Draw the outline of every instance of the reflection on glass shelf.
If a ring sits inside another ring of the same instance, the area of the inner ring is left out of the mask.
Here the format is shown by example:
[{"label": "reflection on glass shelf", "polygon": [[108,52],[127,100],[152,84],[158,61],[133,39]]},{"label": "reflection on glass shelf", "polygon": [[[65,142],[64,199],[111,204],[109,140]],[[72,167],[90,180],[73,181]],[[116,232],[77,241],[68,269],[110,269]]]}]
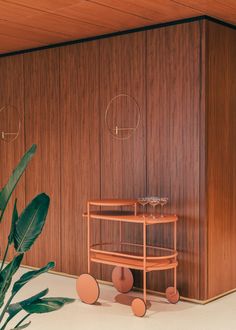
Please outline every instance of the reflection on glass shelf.
[{"label": "reflection on glass shelf", "polygon": [[[91,251],[96,252],[102,252],[108,254],[119,255],[123,255],[127,257],[134,257],[142,259],[143,257],[143,246],[138,244],[124,243],[101,243],[103,244],[98,244],[94,245],[91,247]],[[153,259],[172,258],[177,255],[175,250],[164,248],[151,246],[147,246],[146,252],[147,254],[147,258]]]}]

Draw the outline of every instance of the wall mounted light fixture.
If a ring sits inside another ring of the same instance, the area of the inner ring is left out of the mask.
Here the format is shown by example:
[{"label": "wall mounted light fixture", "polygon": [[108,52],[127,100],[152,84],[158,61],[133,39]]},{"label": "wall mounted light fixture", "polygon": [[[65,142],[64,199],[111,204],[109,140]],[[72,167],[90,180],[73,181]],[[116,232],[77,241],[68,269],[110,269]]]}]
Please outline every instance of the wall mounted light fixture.
[{"label": "wall mounted light fixture", "polygon": [[3,106],[0,109],[0,139],[5,142],[9,143],[14,141],[15,140],[16,140],[19,135],[21,127],[21,122],[18,110],[15,106],[8,104]]},{"label": "wall mounted light fixture", "polygon": [[139,125],[140,121],[140,108],[138,103],[135,98],[127,94],[120,94],[113,97],[109,102],[106,109],[105,116],[105,124],[109,131],[112,136],[118,139],[127,139],[133,135],[137,129]]}]

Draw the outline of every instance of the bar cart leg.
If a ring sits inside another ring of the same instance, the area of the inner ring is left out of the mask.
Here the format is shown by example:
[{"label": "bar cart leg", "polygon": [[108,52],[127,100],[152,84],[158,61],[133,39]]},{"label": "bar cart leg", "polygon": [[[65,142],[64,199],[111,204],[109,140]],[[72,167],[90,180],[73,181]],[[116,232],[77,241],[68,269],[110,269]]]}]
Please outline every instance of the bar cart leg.
[{"label": "bar cart leg", "polygon": [[[177,267],[178,266],[174,267],[174,286],[172,287],[168,287],[166,290],[166,297],[169,302],[173,304],[175,304],[179,301],[180,297],[179,293],[177,289]],[[174,249],[176,252],[177,246],[177,226],[175,221],[174,226]],[[177,261],[177,259],[175,256],[175,261]]]},{"label": "bar cart leg", "polygon": [[147,275],[146,266],[146,225],[145,220],[144,218],[143,227],[143,299],[139,298],[135,298],[132,302],[132,310],[135,316],[141,317],[145,316],[147,308],[146,299],[146,279]]},{"label": "bar cart leg", "polygon": [[143,230],[143,292],[144,298],[143,296],[144,300],[144,301],[146,305],[146,279],[147,275],[146,270],[146,224],[144,219]]},{"label": "bar cart leg", "polygon": [[88,272],[89,274],[91,270],[90,257],[90,205],[91,204],[87,203],[87,217],[88,215],[87,222],[87,245],[88,261]]},{"label": "bar cart leg", "polygon": [[[177,248],[177,225],[175,221],[174,223],[174,249],[176,252]],[[174,281],[175,295],[177,292],[177,269],[175,266],[174,271]],[[175,261],[177,261],[177,259],[175,256]]]},{"label": "bar cart leg", "polygon": [[143,272],[143,299],[146,304],[146,280],[147,274],[145,270]]},{"label": "bar cart leg", "polygon": [[177,269],[175,266],[174,271],[174,283],[175,295],[177,291]]},{"label": "bar cart leg", "polygon": [[87,206],[87,242],[88,264],[88,273],[83,274],[79,276],[76,282],[76,287],[77,293],[80,298],[81,301],[87,304],[94,304],[96,303],[98,299],[100,294],[100,290],[99,285],[96,279],[90,274],[91,268],[90,247],[90,216],[90,205],[88,201]]}]

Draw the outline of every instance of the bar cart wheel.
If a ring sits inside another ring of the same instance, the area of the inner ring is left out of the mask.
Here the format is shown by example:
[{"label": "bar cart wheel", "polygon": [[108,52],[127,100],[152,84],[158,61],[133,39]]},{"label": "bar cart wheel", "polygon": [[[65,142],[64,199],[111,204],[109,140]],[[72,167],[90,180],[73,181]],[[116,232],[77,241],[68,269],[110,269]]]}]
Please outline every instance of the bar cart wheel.
[{"label": "bar cart wheel", "polygon": [[132,302],[132,305],[131,305],[133,313],[136,316],[141,317],[145,316],[147,308],[145,303],[143,299],[139,298],[135,298]]},{"label": "bar cart wheel", "polygon": [[87,304],[95,304],[99,298],[100,292],[99,286],[97,280],[91,275],[86,273],[79,276],[76,282],[76,288],[78,295],[82,302],[83,302]]},{"label": "bar cart wheel", "polygon": [[117,290],[118,291],[122,293],[127,293],[132,289],[134,281],[132,272],[131,272],[129,268],[121,267],[117,266],[113,269],[112,274],[112,281],[114,285],[114,286]]},{"label": "bar cart wheel", "polygon": [[173,287],[168,287],[166,290],[166,297],[169,302],[173,304],[175,304],[179,301],[180,297],[178,290]]}]

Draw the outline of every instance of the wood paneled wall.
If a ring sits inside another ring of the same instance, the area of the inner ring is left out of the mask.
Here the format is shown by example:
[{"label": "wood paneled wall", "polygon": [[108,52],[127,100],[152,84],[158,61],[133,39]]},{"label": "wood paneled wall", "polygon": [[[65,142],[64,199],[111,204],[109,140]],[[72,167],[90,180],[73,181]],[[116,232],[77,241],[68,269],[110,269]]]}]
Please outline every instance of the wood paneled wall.
[{"label": "wood paneled wall", "polygon": [[207,22],[207,88],[207,166],[208,234],[208,297],[213,297],[236,287],[236,265],[235,261],[236,241],[236,130],[236,40],[236,31],[211,22]]},{"label": "wood paneled wall", "polygon": [[[165,29],[154,30],[147,33],[147,156],[147,195],[169,196],[169,204],[165,211],[178,214],[179,218],[178,227],[178,238],[179,264],[178,271],[181,294],[190,297],[199,297],[199,258],[199,188],[200,184],[199,175],[199,137],[201,133],[199,129],[200,88],[200,72],[201,62],[199,22],[186,25],[171,26]],[[150,232],[150,237],[152,244],[160,242],[161,246],[171,244],[172,240],[173,226],[158,226]],[[171,270],[169,276],[162,272],[150,274],[151,289],[162,291],[172,283]]]},{"label": "wood paneled wall", "polygon": [[[86,222],[81,215],[86,209],[86,203],[88,199],[96,198],[100,198],[100,118],[99,87],[99,75],[100,71],[99,62],[99,48],[96,42],[92,42],[68,47],[60,49],[61,63],[60,67],[61,85],[60,103],[61,105],[61,130],[60,134],[61,146],[61,244],[62,251],[61,254],[62,260],[61,271],[72,274],[79,274],[86,271],[87,267],[87,239]],[[99,243],[100,235],[100,224],[95,224],[94,231],[94,240]],[[100,267],[94,264],[93,273],[95,276],[100,277]]]},{"label": "wood paneled wall", "polygon": [[24,74],[25,96],[24,100],[25,108],[25,144],[27,148],[35,142],[38,146],[37,153],[26,172],[26,179],[25,194],[27,203],[37,194],[43,191],[50,195],[51,201],[48,218],[44,230],[44,234],[39,238],[26,258],[27,264],[39,267],[45,265],[50,259],[55,261],[57,270],[61,270],[61,247],[60,243],[61,237],[61,151],[60,143],[61,129],[59,98],[59,49],[53,49],[42,52],[37,52],[28,54],[24,56]]},{"label": "wood paneled wall", "polygon": [[[146,37],[145,33],[134,34],[101,40],[100,45],[101,52],[100,61],[100,97],[101,101],[100,105],[101,123],[101,197],[106,198],[110,197],[115,198],[131,198],[145,195],[146,191],[146,130],[145,75],[146,52],[145,47]],[[136,132],[129,139],[121,140],[114,138],[108,130],[105,124],[105,111],[110,100],[115,96],[121,94],[126,94],[133,97],[139,104],[141,117],[140,124]],[[103,222],[101,229],[101,237],[102,241],[109,241],[118,239],[119,224],[114,224]],[[131,240],[140,236],[139,232],[141,228],[126,224],[122,226],[122,230],[125,240]],[[112,268],[107,266],[102,266],[102,278],[111,282],[111,272]]]},{"label": "wood paneled wall", "polygon": [[[21,127],[20,133],[17,139],[12,143],[6,143],[1,140],[0,145],[0,186],[3,187],[6,183],[15,165],[21,157],[25,150],[24,131],[24,82],[23,59],[23,55],[11,58],[2,58],[0,61],[0,108],[1,108],[9,104],[14,105],[17,109],[20,117]],[[23,176],[16,190],[13,194],[11,201],[10,201],[1,224],[0,246],[1,258],[3,257],[7,242],[7,240],[10,228],[10,221],[14,204],[14,198],[18,199],[17,205],[19,211],[25,206],[25,177]],[[0,112],[0,127],[4,129],[4,125],[3,121],[6,120],[9,124],[11,120],[14,120],[14,113],[8,112],[6,116]],[[17,115],[17,127],[19,118]],[[12,256],[12,252],[11,249],[9,255]]]},{"label": "wood paneled wall", "polygon": [[[23,152],[33,143],[38,144],[38,151],[18,189],[21,207],[39,192],[44,191],[51,196],[51,206],[44,232],[24,262],[30,265],[40,266],[51,260],[56,261],[58,271],[76,275],[87,271],[87,254],[86,223],[81,214],[86,210],[86,200],[93,198],[128,198],[143,195],[167,195],[171,201],[165,211],[179,214],[178,235],[179,262],[178,275],[178,286],[182,296],[203,300],[230,289],[236,287],[236,268],[230,263],[236,245],[233,241],[235,206],[229,202],[235,200],[235,152],[229,141],[235,141],[235,114],[231,110],[235,108],[235,79],[233,74],[235,70],[235,30],[203,21],[196,21],[84,43],[0,59],[0,107],[10,100],[21,112],[23,125],[19,138],[13,143],[6,145],[0,141],[1,171],[0,184],[4,183]],[[135,134],[126,140],[118,140],[111,136],[105,124],[105,113],[108,102],[115,96],[123,93],[135,98],[140,108],[140,124]],[[171,272],[152,273],[148,277],[148,288],[163,291],[172,281]],[[102,222],[95,225],[94,240],[98,242],[116,239],[117,227]],[[153,227],[148,230],[149,243],[169,244],[172,237],[171,228]],[[130,225],[123,225],[125,240],[142,242],[141,228]],[[98,278],[111,281],[111,267],[95,265],[92,272]],[[6,241],[6,222],[1,233],[1,248]],[[134,272],[136,286],[142,285],[140,272]],[[223,246],[217,245],[223,234]],[[214,144],[218,137],[217,149]]]}]

